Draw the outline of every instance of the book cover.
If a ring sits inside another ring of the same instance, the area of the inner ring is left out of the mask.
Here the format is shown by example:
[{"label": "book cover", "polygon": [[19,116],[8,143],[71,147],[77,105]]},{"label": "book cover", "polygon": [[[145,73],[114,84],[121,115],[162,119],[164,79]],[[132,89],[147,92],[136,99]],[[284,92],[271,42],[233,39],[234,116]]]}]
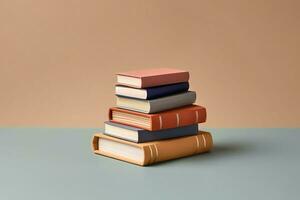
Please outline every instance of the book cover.
[{"label": "book cover", "polygon": [[158,141],[143,143],[135,143],[108,136],[100,133],[94,135],[92,141],[92,149],[95,154],[98,154],[113,158],[131,163],[143,166],[150,165],[155,163],[164,161],[193,155],[210,151],[213,146],[213,142],[211,134],[207,132],[200,131],[197,135],[190,136]]},{"label": "book cover", "polygon": [[147,100],[163,97],[170,95],[188,91],[189,87],[189,83],[187,82],[182,82],[184,83],[180,83],[174,84],[161,86],[146,88],[142,89],[138,88],[133,88],[126,86],[116,85],[115,89],[115,93],[117,96],[121,96],[134,98],[143,99],[149,99]]},{"label": "book cover", "polygon": [[155,131],[150,131],[143,129],[112,122],[105,122],[105,129],[104,134],[134,142],[139,143],[154,141],[180,137],[194,135],[198,133],[198,124],[194,124],[192,125],[175,128],[161,130]]},{"label": "book cover", "polygon": [[117,80],[118,84],[123,85],[140,88],[144,88],[157,86],[170,84],[184,82],[188,82],[189,78],[189,72],[187,71],[177,69],[165,68],[155,68],[153,69],[146,69],[131,71],[119,73],[117,75]]},{"label": "book cover", "polygon": [[192,91],[188,91],[188,92],[181,93],[155,99],[149,100],[136,99],[132,98],[124,97],[117,96],[117,107],[135,111],[145,113],[155,113],[175,108],[193,104],[196,100],[196,92]]},{"label": "book cover", "polygon": [[109,113],[109,119],[114,122],[121,123],[127,125],[152,131],[179,127],[183,126],[187,126],[192,124],[196,124],[205,122],[207,117],[206,108],[201,106],[195,105],[187,106],[167,111],[157,113],[153,114],[146,114],[129,110],[117,108],[110,108]]}]

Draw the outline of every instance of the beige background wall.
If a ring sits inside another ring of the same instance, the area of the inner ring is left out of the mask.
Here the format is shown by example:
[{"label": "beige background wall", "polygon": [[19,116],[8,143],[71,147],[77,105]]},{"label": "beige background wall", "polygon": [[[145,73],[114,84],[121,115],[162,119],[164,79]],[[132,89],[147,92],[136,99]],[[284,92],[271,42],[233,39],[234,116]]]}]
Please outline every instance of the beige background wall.
[{"label": "beige background wall", "polygon": [[120,71],[150,67],[174,67],[190,70],[192,89],[198,91],[198,103],[206,106],[208,110],[208,118],[207,127],[300,127],[300,94],[299,90],[300,56],[300,1],[211,1],[157,1],[113,1],[88,0],[84,1],[72,0],[0,0],[0,126],[102,127],[102,121],[106,120],[107,109],[114,104],[113,85],[115,80],[114,73]]}]

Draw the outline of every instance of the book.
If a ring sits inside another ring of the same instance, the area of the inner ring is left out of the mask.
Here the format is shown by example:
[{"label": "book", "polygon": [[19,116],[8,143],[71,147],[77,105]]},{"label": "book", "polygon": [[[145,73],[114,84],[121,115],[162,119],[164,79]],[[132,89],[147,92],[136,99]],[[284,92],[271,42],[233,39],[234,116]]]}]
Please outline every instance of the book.
[{"label": "book", "polygon": [[150,131],[143,129],[111,122],[105,122],[105,129],[104,134],[108,135],[129,141],[140,143],[153,141],[167,139],[179,137],[186,136],[194,135],[198,133],[198,124],[194,124],[192,125],[175,128],[161,130],[155,131]]},{"label": "book", "polygon": [[109,119],[113,122],[115,122],[144,129],[151,131],[180,127],[181,126],[186,126],[205,122],[207,117],[206,108],[201,106],[195,105],[187,106],[175,109],[157,113],[153,114],[146,114],[138,112],[128,110],[114,107],[109,109]]},{"label": "book", "polygon": [[144,88],[170,84],[184,82],[188,82],[189,78],[189,72],[187,71],[177,69],[165,68],[155,68],[153,69],[147,69],[131,71],[120,73],[117,74],[117,83],[121,85],[126,85],[132,87],[140,88]]},{"label": "book", "polygon": [[155,99],[149,100],[144,100],[125,97],[117,96],[117,107],[135,111],[145,113],[154,113],[171,109],[184,106],[189,105],[194,103],[196,99],[196,93],[192,91],[188,91],[188,92],[181,93]]},{"label": "book", "polygon": [[154,87],[146,88],[134,88],[126,86],[118,85],[116,85],[115,90],[115,94],[118,96],[122,96],[135,98],[142,99],[153,99],[162,97],[174,94],[188,91],[189,87],[189,83],[188,82],[185,82],[181,83],[167,85]]},{"label": "book", "polygon": [[153,164],[159,162],[193,155],[201,153],[210,151],[213,146],[213,142],[211,134],[208,132],[199,131],[196,135],[165,140],[143,143],[135,143],[113,137],[105,135],[101,133],[95,134],[92,141],[92,149],[94,153],[124,161],[138,165],[144,166]]}]

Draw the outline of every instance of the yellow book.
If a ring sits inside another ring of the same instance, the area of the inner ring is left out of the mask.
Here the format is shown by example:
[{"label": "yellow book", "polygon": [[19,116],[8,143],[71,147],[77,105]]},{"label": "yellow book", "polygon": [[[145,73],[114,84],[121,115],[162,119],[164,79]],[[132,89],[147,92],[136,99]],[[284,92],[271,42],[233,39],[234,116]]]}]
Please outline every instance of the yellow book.
[{"label": "yellow book", "polygon": [[160,162],[173,159],[189,156],[196,154],[207,152],[211,150],[213,146],[213,142],[211,134],[208,132],[199,131],[197,135],[172,139],[151,142],[143,143],[135,143],[123,140],[105,135],[101,133],[98,133],[93,136],[92,144],[92,148],[94,153],[117,159],[131,163],[143,166],[150,165],[154,163]]}]

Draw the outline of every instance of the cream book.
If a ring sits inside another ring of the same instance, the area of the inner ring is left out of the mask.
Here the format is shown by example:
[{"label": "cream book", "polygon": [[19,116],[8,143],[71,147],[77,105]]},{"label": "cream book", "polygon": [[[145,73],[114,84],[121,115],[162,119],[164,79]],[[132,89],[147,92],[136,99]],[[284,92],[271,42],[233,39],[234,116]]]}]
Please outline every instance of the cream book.
[{"label": "cream book", "polygon": [[134,164],[143,166],[150,165],[155,163],[164,161],[193,155],[210,151],[213,146],[213,142],[211,134],[208,132],[199,131],[196,135],[166,140],[143,143],[135,143],[116,138],[99,133],[93,136],[92,144],[92,148],[94,153],[102,155]]}]

